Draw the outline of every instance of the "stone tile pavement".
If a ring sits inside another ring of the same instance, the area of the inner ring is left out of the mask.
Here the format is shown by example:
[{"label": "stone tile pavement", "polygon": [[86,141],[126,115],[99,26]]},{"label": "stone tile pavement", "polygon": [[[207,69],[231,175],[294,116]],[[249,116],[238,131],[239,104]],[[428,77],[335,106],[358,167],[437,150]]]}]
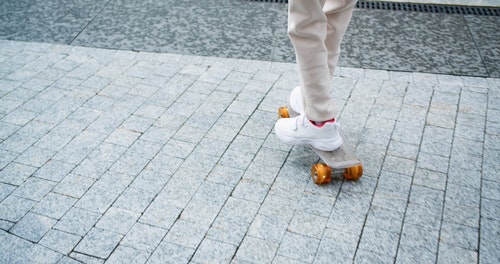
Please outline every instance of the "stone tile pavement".
[{"label": "stone tile pavement", "polygon": [[[7,40],[64,44],[87,47],[151,52],[284,62],[295,63],[295,58],[292,45],[287,37],[287,5],[274,0],[173,0],[151,1],[121,0],[65,0],[63,5],[60,0],[1,0],[0,5],[0,39]],[[423,12],[376,10],[365,8],[356,8],[351,22],[344,38],[339,65],[346,67],[398,71],[422,72],[440,74],[500,78],[500,32],[498,28],[500,16],[452,14]],[[485,0],[420,0],[416,2],[436,3],[451,2],[470,5],[484,3]]]},{"label": "stone tile pavement", "polygon": [[500,258],[500,180],[498,176],[500,151],[500,79],[339,67],[335,77],[335,95],[341,115],[339,119],[364,165],[365,175],[357,182],[343,181],[339,174],[329,185],[315,186],[309,175],[310,166],[319,159],[308,148],[287,146],[278,140],[273,131],[277,107],[285,103],[288,95],[297,82],[294,65],[287,63],[128,51],[0,40],[0,263],[433,263],[498,263]]}]

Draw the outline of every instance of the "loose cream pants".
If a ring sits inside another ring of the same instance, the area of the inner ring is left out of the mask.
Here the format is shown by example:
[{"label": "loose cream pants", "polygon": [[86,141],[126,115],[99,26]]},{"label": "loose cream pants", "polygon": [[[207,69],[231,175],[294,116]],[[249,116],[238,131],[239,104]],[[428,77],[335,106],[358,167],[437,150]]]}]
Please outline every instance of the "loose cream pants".
[{"label": "loose cream pants", "polygon": [[336,107],[331,95],[332,89],[332,79],[340,54],[340,44],[349,24],[355,4],[357,0],[289,0],[288,33],[295,50],[304,109],[307,119],[315,121],[325,121],[336,117]]}]

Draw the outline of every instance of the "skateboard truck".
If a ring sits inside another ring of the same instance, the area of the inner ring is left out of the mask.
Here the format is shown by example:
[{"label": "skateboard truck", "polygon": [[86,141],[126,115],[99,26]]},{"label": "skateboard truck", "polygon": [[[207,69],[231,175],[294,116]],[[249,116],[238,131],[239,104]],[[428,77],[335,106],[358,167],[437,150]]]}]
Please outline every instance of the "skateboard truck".
[{"label": "skateboard truck", "polygon": [[[363,175],[363,167],[361,162],[354,154],[353,150],[348,143],[347,139],[341,128],[339,126],[339,131],[342,137],[344,143],[337,149],[333,151],[322,151],[308,145],[321,159],[325,163],[314,164],[311,168],[311,174],[312,178],[316,184],[322,184],[329,183],[332,178],[332,170],[336,170],[343,169],[343,178],[347,180],[357,180]],[[283,106],[278,109],[278,114],[279,118],[289,118],[291,114],[287,106]],[[292,111],[292,113],[295,117],[298,114]]]}]

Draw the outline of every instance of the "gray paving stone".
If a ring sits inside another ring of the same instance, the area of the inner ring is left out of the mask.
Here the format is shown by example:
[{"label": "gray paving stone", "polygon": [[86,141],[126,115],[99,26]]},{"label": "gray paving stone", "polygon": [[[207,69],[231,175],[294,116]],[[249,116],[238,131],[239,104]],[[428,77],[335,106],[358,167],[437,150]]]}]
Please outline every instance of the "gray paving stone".
[{"label": "gray paving stone", "polygon": [[479,208],[480,202],[481,194],[479,189],[471,188],[466,187],[452,184],[448,184],[445,197],[447,205],[448,204],[462,206],[467,206],[472,207]]},{"label": "gray paving stone", "polygon": [[73,164],[66,163],[55,160],[48,160],[34,175],[35,177],[49,180],[58,182],[65,178],[69,173],[73,170],[74,166]]},{"label": "gray paving stone", "polygon": [[63,256],[63,255],[59,253],[40,245],[36,244],[33,245],[33,246],[26,257],[28,260],[33,261],[40,263],[55,263],[59,261]]},{"label": "gray paving stone", "polygon": [[130,211],[114,207],[110,207],[103,215],[96,224],[95,227],[99,228],[119,234],[127,234],[134,224],[139,218],[141,214]]},{"label": "gray paving stone", "polygon": [[89,158],[92,158],[97,160],[114,162],[115,161],[128,149],[125,147],[116,145],[103,142],[93,150],[91,154],[89,154]]},{"label": "gray paving stone", "polygon": [[73,205],[77,201],[74,198],[59,194],[50,192],[31,210],[31,212],[50,217],[56,219],[60,219]]},{"label": "gray paving stone", "polygon": [[50,192],[50,190],[57,184],[54,182],[34,177],[29,177],[26,181],[17,188],[13,193],[14,195],[30,199],[36,201],[40,201],[44,196]]},{"label": "gray paving stone", "polygon": [[394,257],[390,256],[361,249],[359,251],[358,249],[356,256],[354,260],[355,263],[389,263],[394,262]]},{"label": "gray paving stone", "polygon": [[411,179],[409,176],[392,172],[388,172],[382,171],[380,175],[376,191],[380,191],[387,194],[396,195],[404,198],[408,197],[410,191],[411,185]]},{"label": "gray paving stone", "polygon": [[499,221],[490,219],[482,218],[481,223],[480,238],[481,236],[480,245],[480,253],[479,251],[480,261],[489,262],[491,259],[494,263],[499,256],[497,249],[498,247],[498,239],[499,235],[498,228]]},{"label": "gray paving stone", "polygon": [[[362,181],[347,181],[343,182],[342,189],[342,191],[349,192],[358,192],[372,195],[374,192],[376,188],[377,183],[377,179],[372,177],[369,176],[371,175],[365,174],[365,176]],[[342,175],[343,171],[342,170],[338,172],[336,176],[338,181],[339,180],[344,179]]]},{"label": "gray paving stone", "polygon": [[135,223],[134,225],[126,235],[120,243],[120,245],[151,253],[156,249],[167,232],[167,230],[162,228],[152,226],[140,223]]},{"label": "gray paving stone", "polygon": [[6,139],[20,128],[22,127],[20,126],[5,122],[0,122],[1,126],[0,127],[0,139]]},{"label": "gray paving stone", "polygon": [[79,175],[90,178],[94,179],[98,179],[101,178],[104,173],[112,166],[113,162],[109,161],[105,161],[98,159],[86,158],[80,162],[72,171],[72,174]]},{"label": "gray paving stone", "polygon": [[409,224],[405,224],[403,228],[398,253],[398,258],[409,258],[413,259],[417,256],[412,253],[410,249],[413,248],[415,253],[422,252],[424,258],[428,258],[435,259],[435,255],[438,250],[439,233],[438,231]]},{"label": "gray paving stone", "polygon": [[5,231],[0,231],[0,249],[6,254],[2,254],[0,261],[8,263],[11,262],[27,262],[30,260],[26,256],[33,244],[28,241],[18,237]]},{"label": "gray paving stone", "polygon": [[241,128],[237,127],[227,127],[229,126],[223,124],[222,119],[219,119],[219,120],[208,132],[206,136],[207,138],[216,139],[227,141],[232,141],[236,135],[237,135]]},{"label": "gray paving stone", "polygon": [[391,141],[388,149],[387,154],[398,157],[414,160],[416,160],[419,151],[419,147],[420,146],[411,144],[395,141]]},{"label": "gray paving stone", "polygon": [[163,241],[156,249],[147,262],[149,264],[172,263],[172,264],[179,263],[188,263],[194,253],[195,249],[190,248],[175,244]]},{"label": "gray paving stone", "polygon": [[124,262],[122,261],[126,259],[128,263],[145,263],[150,256],[150,254],[144,251],[143,251],[133,248],[125,246],[120,245],[116,247],[116,248],[106,261],[106,263],[114,263],[118,264]]},{"label": "gray paving stone", "polygon": [[407,210],[405,218],[405,223],[421,226],[430,229],[439,230],[441,222],[442,208],[429,208],[425,206],[421,205],[413,204],[408,204]]},{"label": "gray paving stone", "polygon": [[409,203],[425,206],[434,210],[443,207],[444,199],[444,193],[441,191],[423,187],[417,186],[413,186],[411,190],[410,195]]},{"label": "gray paving stone", "polygon": [[31,146],[37,141],[38,141],[38,138],[30,136],[23,136],[18,134],[14,134],[2,142],[0,144],[0,148],[4,150],[15,152],[19,154],[23,152]]},{"label": "gray paving stone", "polygon": [[[317,191],[313,192],[306,189],[306,190],[300,199],[296,206],[296,211],[303,212],[319,216],[327,217],[330,216],[331,211],[335,203],[335,197],[338,193],[338,189],[334,195],[335,196],[330,196],[330,192],[323,193]],[[307,186],[312,186],[313,184],[312,182]]]},{"label": "gray paving stone", "polygon": [[233,197],[255,202],[260,203],[264,200],[267,193],[269,189],[269,186],[252,180],[241,179],[238,184],[233,191],[232,194]]},{"label": "gray paving stone", "polygon": [[81,263],[81,262],[67,256],[64,256],[56,263],[61,264],[76,264]]},{"label": "gray paving stone", "polygon": [[484,220],[484,217],[491,219],[498,220],[500,220],[499,218],[500,214],[497,213],[500,212],[500,205],[496,200],[486,199],[482,199],[481,202],[481,209],[480,213]]},{"label": "gray paving stone", "polygon": [[405,123],[407,122],[398,121],[396,124],[392,137],[392,139],[401,142],[410,144],[419,145],[421,140],[421,134],[423,133],[423,129],[420,125],[410,124],[412,125]]},{"label": "gray paving stone", "polygon": [[392,172],[400,174],[409,175],[413,175],[415,170],[416,164],[417,163],[413,160],[387,155],[384,162],[383,166],[383,170],[385,171]]},{"label": "gray paving stone", "polygon": [[108,258],[109,256],[121,240],[123,236],[109,231],[94,227],[89,232],[78,244],[73,251],[99,258],[104,259]]},{"label": "gray paving stone", "polygon": [[449,159],[446,157],[430,154],[429,153],[421,152],[418,158],[417,163],[417,167],[434,171],[445,173],[448,171]]},{"label": "gray paving stone", "polygon": [[126,129],[122,129],[120,128],[116,130],[105,140],[105,141],[109,143],[123,146],[128,147],[140,136],[140,133]]},{"label": "gray paving stone", "polygon": [[447,222],[448,221],[443,221],[440,238],[440,242],[470,250],[477,251],[478,249],[478,235],[479,233],[476,227],[468,227]]},{"label": "gray paving stone", "polygon": [[242,168],[235,168],[227,166],[221,165],[216,165],[207,177],[206,180],[212,182],[230,186],[236,186],[240,180],[243,175],[244,171]]},{"label": "gray paving stone", "polygon": [[413,180],[413,184],[430,188],[438,190],[444,190],[446,186],[447,176],[446,174],[428,170],[417,168],[415,172]]},{"label": "gray paving stone", "polygon": [[235,257],[236,262],[240,261],[244,261],[250,263],[270,263],[274,257],[280,244],[273,242],[256,238],[249,236],[245,236],[245,237],[237,251]]},{"label": "gray paving stone", "polygon": [[16,187],[9,184],[0,183],[0,202],[10,195],[16,188]]},{"label": "gray paving stone", "polygon": [[140,218],[139,222],[153,226],[158,227],[165,229],[170,229],[171,227],[179,217],[183,209],[183,208],[161,203],[154,200],[149,206]]},{"label": "gray paving stone", "polygon": [[37,112],[30,111],[17,108],[17,109],[9,113],[4,117],[3,116],[2,121],[8,123],[16,125],[23,126],[27,124],[37,116],[39,116]]},{"label": "gray paving stone", "polygon": [[364,249],[372,252],[376,252],[383,256],[395,256],[397,251],[399,235],[391,232],[370,227],[365,227],[361,236],[359,247],[360,249]]},{"label": "gray paving stone", "polygon": [[293,259],[298,260],[309,263],[313,261],[315,253],[318,249],[319,244],[320,240],[313,238],[292,233],[293,232],[286,232],[282,242],[280,244],[277,254]]},{"label": "gray paving stone", "polygon": [[209,227],[214,220],[217,216],[221,209],[222,205],[220,204],[209,203],[205,204],[202,201],[198,200],[196,201],[192,201],[187,204],[180,217],[181,219],[195,223],[201,226]]},{"label": "gray paving stone", "polygon": [[90,256],[88,255],[75,252],[71,252],[70,255],[71,259],[77,260],[78,263],[83,263],[100,264],[104,263],[104,260],[93,256]]},{"label": "gray paving stone", "polygon": [[[120,262],[125,258],[145,262],[201,263],[208,259],[237,263],[254,262],[297,263],[304,262],[330,263],[332,259],[342,262],[492,262],[496,261],[498,181],[494,176],[497,169],[498,80],[458,76],[339,67],[335,73],[336,93],[343,124],[364,164],[365,176],[356,182],[335,181],[327,186],[316,186],[308,175],[309,166],[318,158],[303,148],[293,148],[281,143],[273,132],[276,106],[283,102],[298,81],[294,64],[111,50],[37,43],[0,41],[0,65],[0,74],[1,120],[9,126],[0,128],[0,182],[7,187],[0,196],[2,230],[19,230],[26,216],[38,214],[59,219],[37,245],[9,234],[15,241],[7,246],[8,260],[22,262],[34,255],[51,262],[76,260],[89,263]],[[305,247],[289,252],[296,241],[313,240],[318,250]],[[104,226],[122,234],[109,233],[110,240],[102,240],[94,232]],[[112,214],[116,210],[134,215],[128,222]],[[90,243],[93,238],[110,245],[102,248]],[[72,253],[75,240],[81,237],[82,241]],[[19,114],[36,112],[34,119]],[[21,129],[15,122],[27,123]],[[14,257],[21,252],[27,257]]]},{"label": "gray paving stone", "polygon": [[103,114],[103,115],[100,116],[93,122],[87,127],[87,130],[92,132],[105,134],[109,134],[113,132],[122,122],[123,121],[118,119]]},{"label": "gray paving stone", "polygon": [[393,210],[391,210],[376,206],[371,206],[366,222],[366,226],[375,228],[383,230],[394,233],[400,233],[401,231],[404,215],[403,213]]},{"label": "gray paving stone", "polygon": [[261,182],[265,184],[272,184],[274,181],[280,170],[280,168],[278,167],[266,167],[262,165],[258,164],[257,160],[256,162],[257,156],[250,164],[244,173],[243,178],[256,181]]},{"label": "gray paving stone", "polygon": [[81,198],[86,192],[94,183],[95,179],[83,176],[73,174],[69,174],[56,185],[52,191],[58,193],[71,197],[77,198]]},{"label": "gray paving stone", "polygon": [[[455,185],[469,187],[469,188],[478,189],[481,185],[480,181],[482,173],[478,169],[474,169],[464,168],[460,163],[456,162],[451,162],[448,174],[448,182]],[[467,174],[462,173],[467,170]]]},{"label": "gray paving stone", "polygon": [[396,262],[401,263],[412,263],[416,262],[435,263],[436,261],[436,256],[434,252],[431,252],[425,249],[412,247],[401,245],[398,250],[398,254],[396,258]]},{"label": "gray paving stone", "polygon": [[191,174],[184,173],[184,170],[181,170],[178,174],[174,175],[164,188],[158,195],[155,200],[160,202],[181,208],[184,208],[191,199],[196,192],[197,188],[202,184],[203,180],[196,174],[191,173]]},{"label": "gray paving stone", "polygon": [[351,233],[346,230],[338,229],[333,229],[327,228],[323,237],[320,244],[313,263],[329,263],[333,260],[337,260],[340,262],[352,262],[354,258],[357,249],[356,245],[358,244],[359,236],[356,232]]},{"label": "gray paving stone", "polygon": [[86,235],[89,230],[94,226],[101,216],[101,214],[96,213],[81,209],[77,208],[71,208],[57,223],[54,228],[65,232],[82,236]]},{"label": "gray paving stone", "polygon": [[246,223],[237,221],[229,218],[223,218],[225,217],[218,216],[212,224],[205,237],[208,238],[226,243],[235,245],[239,245],[245,236],[250,225],[250,223]]},{"label": "gray paving stone", "polygon": [[446,243],[440,243],[439,252],[438,254],[437,263],[477,263],[478,255],[477,251],[473,251],[445,244]]},{"label": "gray paving stone", "polygon": [[209,155],[199,152],[195,152],[194,150],[189,157],[184,161],[181,167],[181,169],[187,169],[189,168],[192,172],[196,172],[198,174],[206,176],[213,168],[217,165],[220,158],[215,156]]},{"label": "gray paving stone", "polygon": [[240,222],[251,223],[255,216],[260,206],[259,203],[241,199],[232,197],[229,197],[226,201],[219,214],[222,217],[231,219]]},{"label": "gray paving stone", "polygon": [[145,189],[129,187],[120,195],[113,205],[116,207],[128,210],[135,212],[144,212],[151,203],[157,193]]},{"label": "gray paving stone", "polygon": [[349,193],[338,198],[332,211],[327,225],[328,228],[334,228],[339,229],[346,228],[357,231],[361,231],[365,222],[365,220],[368,214],[369,202],[364,200],[365,195],[361,195],[352,193]]},{"label": "gray paving stone", "polygon": [[65,162],[70,163],[77,164],[83,160],[86,156],[92,152],[93,148],[95,148],[99,143],[103,141],[103,135],[91,132],[84,131],[70,142],[61,150],[53,157],[56,159]]},{"label": "gray paving stone", "polygon": [[55,153],[55,151],[39,148],[35,147],[31,147],[28,149],[19,156],[16,160],[17,162],[36,167],[40,167],[44,165]]},{"label": "gray paving stone", "polygon": [[60,150],[68,143],[73,139],[74,135],[53,131],[51,131],[39,140],[35,145],[36,147],[58,151]]},{"label": "gray paving stone", "polygon": [[0,172],[0,181],[4,182],[5,183],[14,185],[18,186],[22,184],[29,177],[36,171],[36,167],[26,165],[18,163],[12,162],[3,169]]},{"label": "gray paving stone", "polygon": [[34,242],[38,242],[55,224],[56,220],[40,215],[28,212],[23,218],[14,225],[10,231],[14,234],[27,240]]},{"label": "gray paving stone", "polygon": [[128,187],[133,180],[135,176],[117,172],[111,171],[107,171],[103,176],[98,179],[91,189],[97,192],[100,190],[106,192],[112,192],[120,194]]},{"label": "gray paving stone", "polygon": [[22,109],[25,110],[33,112],[40,113],[47,109],[48,108],[53,104],[53,102],[36,97],[31,99],[24,104],[23,103]]},{"label": "gray paving stone", "polygon": [[13,222],[18,222],[36,203],[34,201],[13,195],[8,195],[0,204],[3,209],[2,209],[0,217],[1,219]]},{"label": "gray paving stone", "polygon": [[324,230],[328,221],[328,217],[319,216],[303,212],[296,212],[290,223],[287,229],[287,231],[319,239],[321,239]]},{"label": "gray paving stone", "polygon": [[[157,155],[149,162],[145,168],[147,170],[149,170],[153,172],[168,176],[173,175],[177,171],[184,161],[183,159],[176,157],[168,155]],[[188,163],[194,167],[195,165],[201,166],[199,163]],[[204,160],[200,160],[200,163],[205,162]]]},{"label": "gray paving stone", "polygon": [[203,239],[208,229],[208,228],[180,219],[181,220],[177,220],[165,237],[164,241],[191,248],[196,249],[199,245]]},{"label": "gray paving stone", "polygon": [[162,149],[162,153],[167,153],[172,156],[177,157],[184,159],[187,158],[192,151],[196,146],[197,145],[189,142],[176,140],[175,139],[171,139]]},{"label": "gray paving stone", "polygon": [[81,197],[75,205],[75,207],[83,209],[102,214],[110,207],[120,194],[112,191],[104,190],[106,189],[94,188],[92,187]]},{"label": "gray paving stone", "polygon": [[193,257],[191,261],[195,263],[204,263],[208,262],[213,263],[229,263],[238,248],[234,245],[225,243],[214,240],[208,239],[204,239],[197,250]]},{"label": "gray paving stone", "polygon": [[[146,198],[150,194],[156,196],[163,188],[166,184],[171,178],[155,172],[147,170],[143,170],[139,175],[137,175],[127,189],[135,189],[145,194]],[[132,192],[132,196],[133,196],[135,192]],[[124,195],[129,197],[131,195]]]},{"label": "gray paving stone", "polygon": [[273,241],[277,243],[281,241],[287,230],[289,223],[290,219],[274,215],[270,215],[258,214],[254,219],[251,224],[248,230],[248,235],[268,241]]},{"label": "gray paving stone", "polygon": [[220,160],[219,163],[225,166],[236,168],[243,169],[247,168],[254,157],[255,154],[251,153],[245,152],[242,153],[240,149],[229,147],[224,154]]},{"label": "gray paving stone", "polygon": [[39,244],[60,253],[64,255],[68,255],[78,243],[82,237],[54,229],[50,229],[44,236],[40,241]]},{"label": "gray paving stone", "polygon": [[138,175],[148,164],[150,160],[151,159],[143,158],[139,155],[126,153],[117,160],[109,169],[109,171],[115,172],[122,173],[134,176]]},{"label": "gray paving stone", "polygon": [[[480,211],[478,207],[458,206],[451,204],[446,203],[445,206],[443,216],[443,220],[454,223],[470,227],[474,227],[478,226],[479,222]],[[481,209],[481,213],[482,211],[485,209]]]}]

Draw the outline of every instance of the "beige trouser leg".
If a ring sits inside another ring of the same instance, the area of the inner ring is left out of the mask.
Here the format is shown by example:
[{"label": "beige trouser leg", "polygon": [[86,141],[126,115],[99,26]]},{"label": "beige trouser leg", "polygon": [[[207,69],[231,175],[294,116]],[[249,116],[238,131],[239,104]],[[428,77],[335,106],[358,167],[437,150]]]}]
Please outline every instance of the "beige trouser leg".
[{"label": "beige trouser leg", "polygon": [[295,50],[299,74],[301,91],[305,113],[309,120],[322,121],[333,119],[336,115],[336,107],[331,97],[331,87],[332,77],[339,58],[340,48],[340,43],[350,21],[356,0],[289,0],[288,34]]}]

